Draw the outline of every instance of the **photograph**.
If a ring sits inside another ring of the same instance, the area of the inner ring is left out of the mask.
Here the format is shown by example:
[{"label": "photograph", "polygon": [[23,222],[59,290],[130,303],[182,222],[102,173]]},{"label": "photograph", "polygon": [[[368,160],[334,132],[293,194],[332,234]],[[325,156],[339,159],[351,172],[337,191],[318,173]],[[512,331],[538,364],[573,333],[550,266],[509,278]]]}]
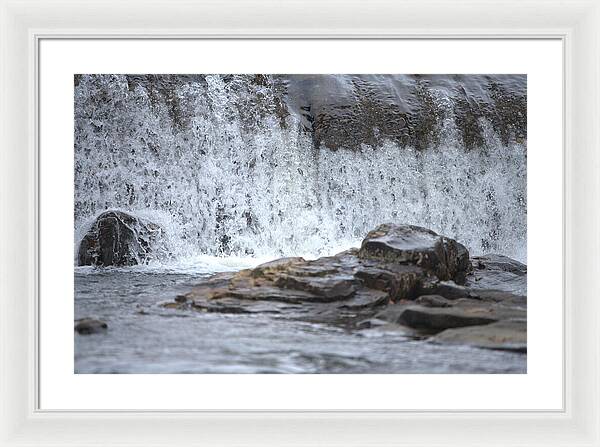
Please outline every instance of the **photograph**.
[{"label": "photograph", "polygon": [[135,74],[75,74],[73,78],[74,186],[73,270],[74,278],[74,374],[527,374],[527,74],[389,74],[159,74]]}]

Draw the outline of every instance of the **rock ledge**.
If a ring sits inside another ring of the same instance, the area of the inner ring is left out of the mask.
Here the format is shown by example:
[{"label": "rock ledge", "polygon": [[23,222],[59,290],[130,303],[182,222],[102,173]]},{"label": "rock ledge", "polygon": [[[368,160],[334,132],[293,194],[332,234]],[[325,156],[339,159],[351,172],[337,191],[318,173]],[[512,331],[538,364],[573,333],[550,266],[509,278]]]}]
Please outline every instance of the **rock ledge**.
[{"label": "rock ledge", "polygon": [[[167,308],[204,312],[247,313],[268,312],[284,318],[337,325],[352,331],[393,325],[417,337],[429,337],[435,343],[464,344],[485,348],[526,352],[526,296],[510,291],[516,277],[522,279],[522,265],[507,258],[481,257],[477,259],[477,268],[474,274],[467,248],[455,241],[424,228],[410,225],[383,224],[367,234],[359,249],[351,249],[333,256],[310,260],[299,258],[283,258],[249,269],[233,273],[220,273],[206,279],[187,294],[177,296],[174,301],[163,304]],[[487,284],[500,284],[505,276],[508,281],[505,288],[489,289],[480,286]]]}]

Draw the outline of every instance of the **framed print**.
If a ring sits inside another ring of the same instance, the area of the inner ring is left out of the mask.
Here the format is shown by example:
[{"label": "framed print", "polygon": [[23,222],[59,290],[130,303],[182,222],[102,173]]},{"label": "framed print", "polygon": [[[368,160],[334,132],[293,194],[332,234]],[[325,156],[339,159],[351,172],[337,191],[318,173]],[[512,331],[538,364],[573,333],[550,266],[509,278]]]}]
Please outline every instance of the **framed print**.
[{"label": "framed print", "polygon": [[596,1],[562,4],[535,1],[444,5],[386,1],[371,5],[324,2],[305,5],[264,2],[188,3],[2,2],[2,234],[2,330],[0,438],[3,444],[308,445],[482,445],[544,445],[600,445],[598,378],[598,222],[594,199],[598,194],[598,62],[600,6]]}]

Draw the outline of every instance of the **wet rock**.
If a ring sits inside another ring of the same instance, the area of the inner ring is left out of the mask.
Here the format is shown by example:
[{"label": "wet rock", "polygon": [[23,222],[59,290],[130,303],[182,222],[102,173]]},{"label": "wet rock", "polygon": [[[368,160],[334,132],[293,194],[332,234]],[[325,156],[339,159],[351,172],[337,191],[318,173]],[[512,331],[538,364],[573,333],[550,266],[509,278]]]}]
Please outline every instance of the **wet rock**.
[{"label": "wet rock", "polygon": [[374,230],[368,233],[361,246],[358,257],[372,259],[378,259],[393,263],[417,265],[441,280],[447,280],[451,279],[460,284],[464,282],[467,274],[471,269],[468,251],[464,246],[452,239],[441,236],[434,232],[425,228],[411,225],[382,224]]},{"label": "wet rock", "polygon": [[[360,249],[350,249],[336,255],[309,260],[297,257],[280,259],[260,265],[252,269],[217,274],[203,280],[187,294],[177,296],[173,302],[164,303],[164,308],[236,314],[271,313],[280,318],[335,325],[350,330],[370,330],[375,327],[384,326],[417,338],[429,337],[447,330],[468,327],[477,327],[482,330],[477,334],[485,334],[484,328],[500,322],[513,321],[526,321],[526,297],[503,290],[468,287],[473,280],[468,250],[457,242],[421,227],[385,224],[370,232],[364,240]],[[467,286],[456,282],[464,282],[468,274]],[[437,342],[443,343],[445,339],[441,336]],[[492,348],[498,344],[486,343]],[[501,263],[513,265],[503,259]]]},{"label": "wet rock", "polygon": [[473,258],[473,269],[472,273],[468,278],[467,285],[473,289],[490,289],[501,290],[523,295],[527,294],[527,266],[517,261],[502,255],[492,254]]},{"label": "wet rock", "polygon": [[397,322],[401,324],[415,329],[439,331],[443,329],[470,326],[485,325],[498,320],[482,315],[474,315],[461,309],[446,309],[430,308],[419,306],[412,306],[405,309],[401,314]]},{"label": "wet rock", "polygon": [[111,266],[124,266],[142,264],[147,262],[151,259],[162,237],[162,229],[157,224],[121,211],[107,211],[98,216],[90,229],[83,238],[80,244],[78,252],[78,265]]},{"label": "wet rock", "polygon": [[175,297],[175,302],[180,303],[185,303],[187,301],[187,297],[184,295],[179,295]]},{"label": "wet rock", "polygon": [[432,338],[432,342],[450,344],[463,344],[482,348],[504,350],[525,353],[527,352],[527,325],[526,321],[520,320],[508,320],[494,323],[484,326],[479,326],[450,329],[443,331]]},{"label": "wet rock", "polygon": [[100,320],[89,318],[84,318],[82,319],[75,320],[74,330],[79,334],[86,335],[105,332],[107,330],[108,326],[106,322]]},{"label": "wet rock", "polygon": [[418,292],[419,295],[440,295],[447,299],[470,298],[478,298],[478,292],[466,286],[459,285],[452,281],[446,281],[428,280],[422,282]]},{"label": "wet rock", "polygon": [[389,296],[391,301],[396,301],[402,299],[413,299],[417,291],[420,287],[424,272],[421,268],[413,265],[404,265],[392,263],[382,263],[378,265],[372,265],[377,263],[370,262],[366,260],[362,260],[360,267],[355,272],[355,277],[361,280],[365,286],[369,288],[386,292]]},{"label": "wet rock", "polygon": [[438,308],[451,307],[452,305],[450,301],[446,298],[440,295],[423,295],[418,297],[415,301],[415,303],[421,305],[425,307],[434,307]]},{"label": "wet rock", "polygon": [[385,259],[361,258],[357,249],[351,249],[333,256],[308,261],[302,258],[284,258],[263,264],[253,269],[215,275],[204,281],[187,294],[176,297],[174,308],[188,307],[203,312],[221,312],[228,313],[261,312],[282,313],[309,321],[326,322],[347,326],[373,315],[374,311],[392,302],[403,299],[414,298],[426,273],[420,266],[408,263],[402,264]]},{"label": "wet rock", "polygon": [[[350,250],[337,255],[311,260],[299,258],[286,258],[260,265],[255,268],[232,273],[222,273],[205,280],[186,295],[177,297],[174,304],[203,312],[244,313],[263,312],[275,313],[291,318],[320,323],[329,323],[350,328],[374,314],[375,310],[385,306],[399,296],[411,295],[418,286],[418,279],[424,275],[424,271],[418,267],[401,266],[359,259],[356,250]],[[373,273],[377,265],[378,276],[385,277],[389,284],[370,281],[368,272]]]},{"label": "wet rock", "polygon": [[377,315],[378,318],[419,330],[437,332],[445,329],[468,326],[490,324],[499,320],[493,318],[487,311],[477,307],[471,309],[450,307],[448,308],[437,308],[418,305],[413,305],[399,304],[401,305],[391,306]]},{"label": "wet rock", "polygon": [[[480,329],[473,331],[473,337],[483,337],[488,333],[486,327],[497,328],[493,324],[500,322],[527,322],[527,309],[521,305],[524,297],[513,295],[507,292],[490,290],[492,291],[483,291],[482,296],[476,299],[469,298],[447,299],[440,296],[428,295],[417,298],[414,302],[406,301],[388,306],[376,314],[377,319],[386,321],[415,330],[417,335],[427,336],[451,329],[475,326]],[[480,342],[478,346],[493,349],[498,349],[495,344]],[[439,344],[446,341],[445,337],[434,338]],[[462,332],[457,334],[455,343],[460,343]],[[489,337],[495,337],[495,329],[489,331]],[[453,341],[448,335],[448,343]]]}]

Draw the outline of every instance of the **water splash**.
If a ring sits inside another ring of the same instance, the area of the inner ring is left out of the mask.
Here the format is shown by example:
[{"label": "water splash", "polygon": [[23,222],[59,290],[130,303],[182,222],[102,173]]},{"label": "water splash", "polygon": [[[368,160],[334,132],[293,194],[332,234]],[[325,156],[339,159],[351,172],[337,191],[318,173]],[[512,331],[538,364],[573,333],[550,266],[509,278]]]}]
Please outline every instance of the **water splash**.
[{"label": "water splash", "polygon": [[170,255],[176,259],[192,259],[200,255],[271,257],[295,255],[314,256],[333,253],[341,247],[356,246],[368,231],[384,221],[422,225],[461,241],[475,254],[497,252],[526,262],[526,149],[523,143],[505,142],[484,118],[477,124],[484,130],[482,146],[468,151],[458,136],[461,131],[452,112],[452,98],[440,91],[431,91],[438,108],[445,111],[438,125],[442,137],[424,151],[384,140],[374,145],[361,144],[357,150],[332,150],[316,146],[300,114],[284,110],[274,82],[268,77],[257,83],[249,76],[209,76],[187,82],[176,82],[168,86],[133,83],[127,76],[95,75],[81,77],[75,90],[75,227],[76,245],[92,219],[102,211],[114,208],[137,213],[162,225],[166,230]]}]

